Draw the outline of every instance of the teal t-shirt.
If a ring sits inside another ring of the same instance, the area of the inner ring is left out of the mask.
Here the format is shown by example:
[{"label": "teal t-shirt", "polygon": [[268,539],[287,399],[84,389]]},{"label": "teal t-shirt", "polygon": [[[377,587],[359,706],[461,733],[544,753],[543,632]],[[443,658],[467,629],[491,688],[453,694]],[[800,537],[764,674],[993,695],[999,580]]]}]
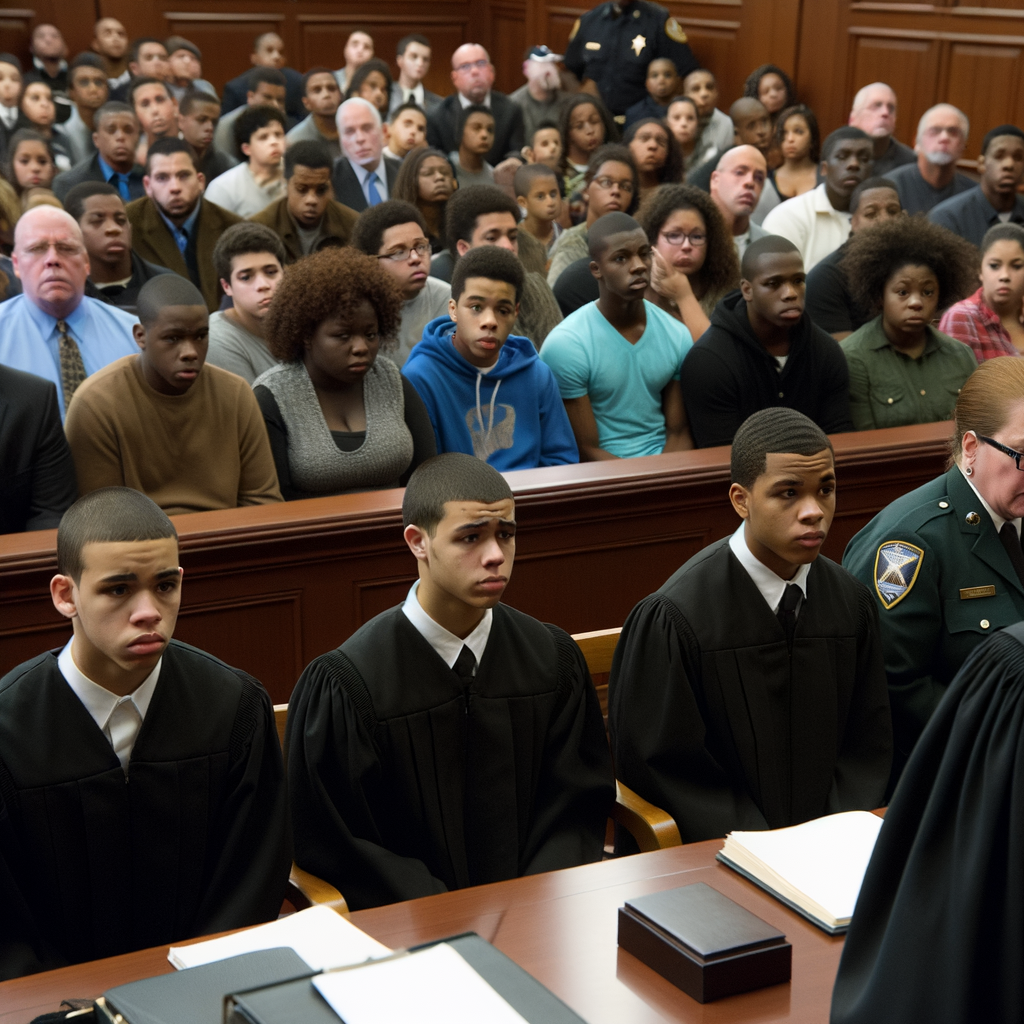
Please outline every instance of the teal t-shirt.
[{"label": "teal t-shirt", "polygon": [[589,396],[598,429],[600,447],[617,457],[628,458],[662,453],[666,436],[661,393],[671,380],[678,379],[681,363],[694,342],[684,324],[645,299],[647,321],[643,336],[632,345],[602,316],[595,301],[583,306],[551,330],[540,351],[540,358],[553,370],[563,400]]}]

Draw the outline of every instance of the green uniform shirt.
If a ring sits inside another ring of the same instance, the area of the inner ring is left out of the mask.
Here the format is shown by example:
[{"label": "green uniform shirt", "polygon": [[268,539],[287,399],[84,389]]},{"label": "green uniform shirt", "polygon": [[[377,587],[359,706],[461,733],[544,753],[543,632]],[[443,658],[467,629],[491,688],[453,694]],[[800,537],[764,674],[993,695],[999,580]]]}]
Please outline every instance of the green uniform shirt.
[{"label": "green uniform shirt", "polygon": [[894,501],[850,541],[842,565],[871,589],[878,603],[894,733],[894,775],[899,770],[953,677],[976,646],[994,631],[1024,619],[1024,590],[987,510],[956,465],[945,474]]},{"label": "green uniform shirt", "polygon": [[919,358],[910,358],[895,349],[886,338],[880,316],[867,323],[840,342],[848,363],[850,379],[850,412],[857,430],[894,427],[949,419],[962,385],[978,365],[970,347],[928,326],[925,350]]}]

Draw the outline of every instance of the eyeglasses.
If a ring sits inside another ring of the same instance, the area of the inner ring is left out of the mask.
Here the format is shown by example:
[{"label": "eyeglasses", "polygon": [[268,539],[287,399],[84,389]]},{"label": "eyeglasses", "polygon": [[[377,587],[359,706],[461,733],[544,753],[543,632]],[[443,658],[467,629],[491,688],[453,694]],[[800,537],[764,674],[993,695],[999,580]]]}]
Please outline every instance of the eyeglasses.
[{"label": "eyeglasses", "polygon": [[618,181],[608,176],[603,176],[592,180],[596,184],[602,189],[609,190],[617,185],[621,191],[626,194],[632,194],[634,190],[634,183],[630,180]]},{"label": "eyeglasses", "polygon": [[466,73],[474,69],[486,69],[490,64],[489,59],[481,59],[471,62],[467,62],[459,65],[454,68],[455,72]]},{"label": "eyeglasses", "polygon": [[414,251],[421,258],[425,258],[430,252],[430,246],[428,242],[424,241],[418,243],[411,248],[400,249],[389,253],[383,254],[376,256],[380,260],[384,259],[396,262],[406,262]]},{"label": "eyeglasses", "polygon": [[695,231],[688,233],[680,231],[667,232],[662,232],[660,237],[673,247],[681,247],[687,240],[693,248],[703,247],[707,242],[707,236],[703,232]]},{"label": "eyeglasses", "polygon": [[979,440],[1014,459],[1018,471],[1022,471],[1021,461],[1024,457],[1024,453],[1015,450],[1006,446],[990,437],[981,435],[977,435]]}]

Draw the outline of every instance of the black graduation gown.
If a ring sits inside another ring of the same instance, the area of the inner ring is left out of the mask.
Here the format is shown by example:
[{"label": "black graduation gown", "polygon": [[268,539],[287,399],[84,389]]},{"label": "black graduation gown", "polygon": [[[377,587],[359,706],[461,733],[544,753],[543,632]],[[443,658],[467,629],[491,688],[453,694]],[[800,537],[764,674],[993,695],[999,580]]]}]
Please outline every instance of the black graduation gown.
[{"label": "black graduation gown", "polygon": [[876,611],[867,589],[832,561],[820,556],[812,563],[790,653],[780,622],[729,547],[728,537],[702,550],[632,611],[623,629],[610,676],[609,719],[617,777],[640,795],[674,816],[684,843],[722,837],[729,831],[784,827],[832,812],[874,808],[882,803],[891,760],[891,725]]},{"label": "black graduation gown", "polygon": [[1024,1021],[1024,623],[994,634],[975,649],[952,681],[916,745],[895,791],[864,879],[844,949],[833,994],[832,1024],[873,1024],[878,1021],[926,1021],[930,1024],[1007,1024]]},{"label": "black graduation gown", "polygon": [[286,743],[297,864],[337,886],[354,910],[599,860],[615,786],[599,703],[581,652],[567,633],[498,604],[483,657],[467,690],[397,606],[372,619],[338,649],[316,659],[304,672],[291,697]]},{"label": "black graduation gown", "polygon": [[249,925],[277,917],[292,858],[282,761],[269,696],[254,679],[197,649],[173,640],[164,653],[160,676],[125,773],[110,744],[59,671],[56,652],[48,652],[16,668],[0,681],[0,979]]}]

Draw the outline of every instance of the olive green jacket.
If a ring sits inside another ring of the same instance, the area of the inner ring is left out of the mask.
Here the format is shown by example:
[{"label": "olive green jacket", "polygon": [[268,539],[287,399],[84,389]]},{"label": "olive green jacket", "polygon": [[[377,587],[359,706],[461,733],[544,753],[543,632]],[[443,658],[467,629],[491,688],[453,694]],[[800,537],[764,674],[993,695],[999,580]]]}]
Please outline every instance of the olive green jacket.
[{"label": "olive green jacket", "polygon": [[890,504],[848,543],[842,565],[869,587],[878,602],[883,649],[890,694],[896,752],[905,760],[953,677],[976,646],[995,631],[1024,619],[1024,590],[988,513],[957,466]]},{"label": "olive green jacket", "polygon": [[848,336],[840,344],[848,363],[850,379],[850,413],[857,430],[893,427],[949,419],[963,384],[977,366],[972,348],[928,326],[925,350],[919,358],[912,359],[892,348],[885,334],[880,315]]}]

